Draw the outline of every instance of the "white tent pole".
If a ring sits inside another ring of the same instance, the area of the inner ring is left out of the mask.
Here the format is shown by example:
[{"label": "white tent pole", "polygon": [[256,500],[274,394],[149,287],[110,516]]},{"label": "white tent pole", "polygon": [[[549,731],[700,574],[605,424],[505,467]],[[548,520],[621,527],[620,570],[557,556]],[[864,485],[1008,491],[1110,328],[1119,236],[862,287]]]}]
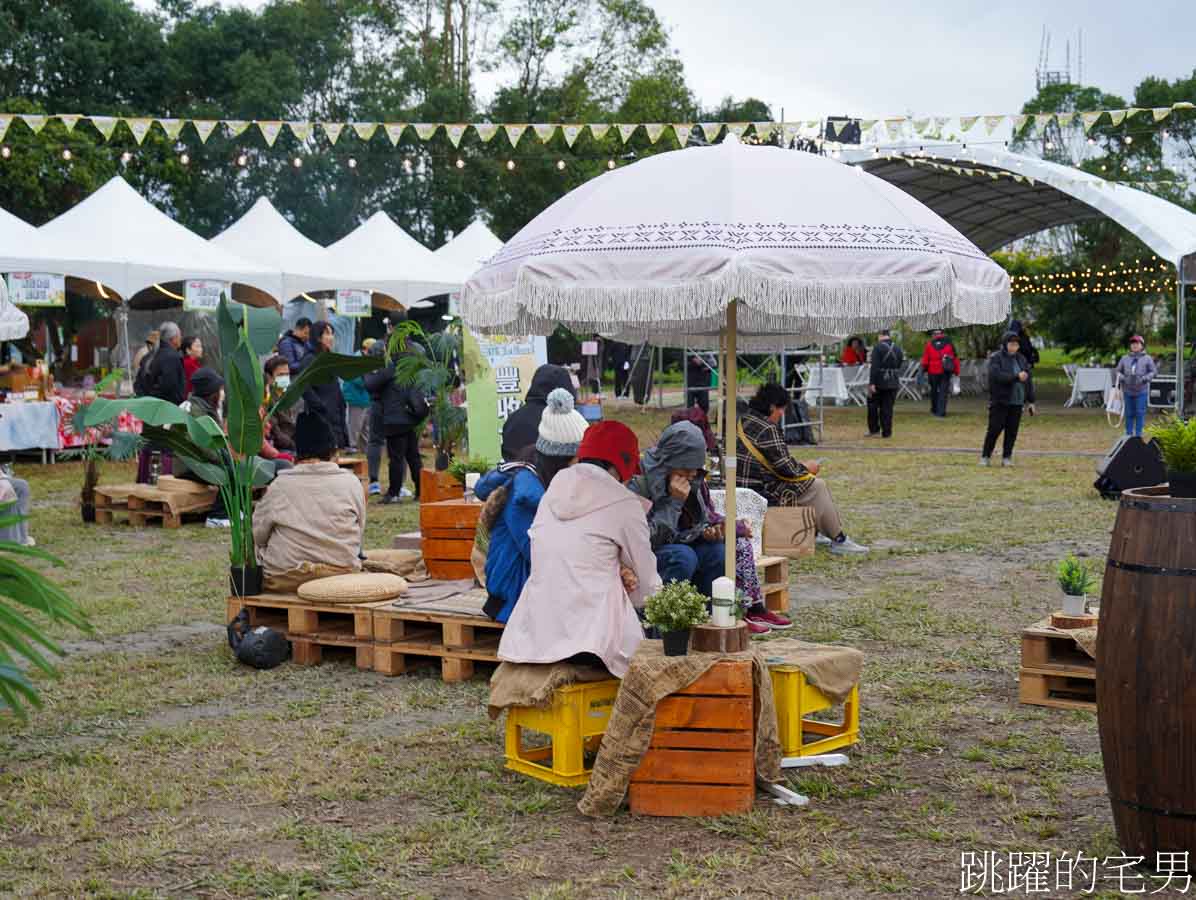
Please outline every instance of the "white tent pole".
[{"label": "white tent pole", "polygon": [[1184,372],[1185,331],[1186,317],[1185,288],[1183,265],[1184,260],[1180,259],[1177,268],[1177,315],[1176,375],[1176,389],[1175,393],[1176,415],[1182,418],[1185,409]]},{"label": "white tent pole", "polygon": [[118,396],[123,393],[126,383],[131,386],[136,373],[132,371],[132,359],[128,328],[128,302],[123,296],[117,313],[118,339],[124,350],[125,373],[118,388]]},{"label": "white tent pole", "polygon": [[737,509],[736,504],[737,466],[736,451],[737,447],[736,412],[737,386],[737,300],[732,300],[727,307],[725,332],[726,336],[725,406],[724,415],[724,467],[726,475],[725,512],[725,576],[735,581],[735,571]]}]

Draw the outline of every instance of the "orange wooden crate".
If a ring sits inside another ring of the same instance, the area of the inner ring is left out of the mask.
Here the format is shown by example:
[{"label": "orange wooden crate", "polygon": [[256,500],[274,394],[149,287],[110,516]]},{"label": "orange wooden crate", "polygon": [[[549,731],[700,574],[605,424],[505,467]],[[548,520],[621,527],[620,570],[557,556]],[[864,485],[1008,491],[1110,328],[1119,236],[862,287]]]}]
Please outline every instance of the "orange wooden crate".
[{"label": "orange wooden crate", "polygon": [[663,816],[713,816],[750,811],[754,803],[755,789],[754,756],[754,726],[752,666],[749,661],[721,661],[691,685],[663,699],[657,706],[655,725],[650,747],[630,781],[630,802],[632,813]]},{"label": "orange wooden crate", "polygon": [[420,501],[425,504],[464,498],[464,486],[446,472],[426,469],[421,469],[420,484]]},{"label": "orange wooden crate", "polygon": [[468,579],[475,575],[470,560],[477,525],[482,509],[481,503],[459,499],[420,504],[421,551],[430,577],[445,580]]}]

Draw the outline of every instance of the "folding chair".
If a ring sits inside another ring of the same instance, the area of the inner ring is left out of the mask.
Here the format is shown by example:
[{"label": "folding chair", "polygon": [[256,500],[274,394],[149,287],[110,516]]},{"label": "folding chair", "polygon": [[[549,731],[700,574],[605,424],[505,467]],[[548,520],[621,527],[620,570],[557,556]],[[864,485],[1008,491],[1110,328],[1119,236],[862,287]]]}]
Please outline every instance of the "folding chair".
[{"label": "folding chair", "polygon": [[851,380],[845,384],[849,398],[858,406],[867,406],[867,389],[870,378],[870,365],[860,365],[852,375]]},{"label": "folding chair", "polygon": [[918,383],[918,376],[921,363],[917,360],[909,360],[899,378],[899,385],[898,398],[904,397],[920,402],[923,398]]}]

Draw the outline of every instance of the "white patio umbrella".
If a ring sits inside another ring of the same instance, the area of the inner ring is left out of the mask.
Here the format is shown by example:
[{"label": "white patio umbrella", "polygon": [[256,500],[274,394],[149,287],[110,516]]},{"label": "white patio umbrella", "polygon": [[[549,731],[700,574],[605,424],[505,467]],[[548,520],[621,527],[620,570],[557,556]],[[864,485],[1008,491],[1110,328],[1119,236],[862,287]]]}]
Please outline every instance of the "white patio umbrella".
[{"label": "white patio umbrella", "polygon": [[[723,336],[727,351],[726,471],[731,487],[736,475],[736,353],[739,348],[764,349],[820,336],[875,330],[903,320],[917,328],[1002,321],[1010,308],[1009,280],[1006,272],[933,212],[901,190],[858,169],[816,155],[770,147],[747,147],[730,137],[720,145],[659,154],[594,179],[566,195],[526,226],[465,284],[461,315],[470,327],[486,333],[549,334],[558,323],[583,332],[619,333],[667,345],[709,346]],[[734,528],[728,528],[726,544],[728,577],[734,577]],[[735,522],[735,490],[727,490],[727,520]]]}]

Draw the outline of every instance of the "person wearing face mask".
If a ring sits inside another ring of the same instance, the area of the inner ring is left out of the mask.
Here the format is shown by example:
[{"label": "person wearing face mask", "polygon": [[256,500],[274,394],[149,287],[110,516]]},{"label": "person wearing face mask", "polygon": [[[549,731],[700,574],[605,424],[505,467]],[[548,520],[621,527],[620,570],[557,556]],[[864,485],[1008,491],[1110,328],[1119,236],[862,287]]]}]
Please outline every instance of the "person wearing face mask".
[{"label": "person wearing face mask", "polygon": [[628,488],[651,504],[647,514],[650,539],[661,581],[689,581],[703,594],[710,597],[713,580],[723,574],[725,557],[723,529],[726,522],[714,523],[699,483],[705,478],[706,444],[701,430],[690,421],[679,421],[665,429],[655,446],[645,451],[642,458],[641,473],[628,484]]},{"label": "person wearing face mask", "polygon": [[[209,416],[223,428],[224,422],[221,413],[225,383],[222,377],[210,368],[202,367],[192,375],[192,395],[182,406],[192,416],[198,418]],[[228,528],[231,524],[221,495],[217,492],[205,524],[210,528]],[[174,475],[194,482],[207,483],[205,479],[191,469],[186,459],[180,455],[174,458]]]},{"label": "person wearing face mask", "polygon": [[[287,409],[280,411],[269,417],[267,424],[270,440],[276,449],[293,455],[295,448],[294,436],[299,405],[295,404]],[[268,359],[264,366],[265,396],[265,405],[268,409],[290,387],[291,377],[289,364],[283,356],[275,355]]]}]

